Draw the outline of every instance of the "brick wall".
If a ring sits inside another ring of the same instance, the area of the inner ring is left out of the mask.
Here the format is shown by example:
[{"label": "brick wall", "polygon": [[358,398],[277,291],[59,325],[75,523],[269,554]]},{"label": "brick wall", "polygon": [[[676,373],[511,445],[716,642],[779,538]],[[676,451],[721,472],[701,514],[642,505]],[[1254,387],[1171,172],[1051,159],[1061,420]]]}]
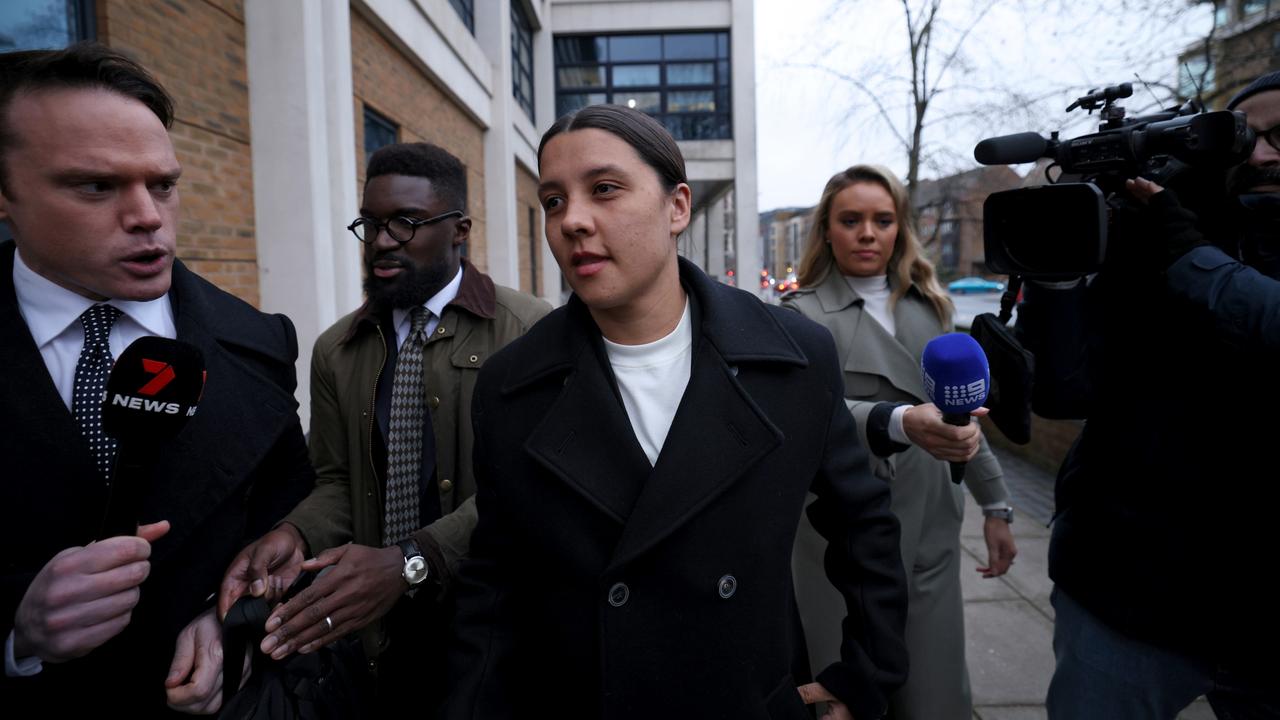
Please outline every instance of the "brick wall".
[{"label": "brick wall", "polygon": [[180,183],[181,221],[178,230],[178,255],[194,270],[225,289],[256,305],[260,299],[254,215],[243,1],[236,0],[98,0],[97,11],[99,40],[133,57],[149,69],[175,98],[176,120],[171,132],[179,161],[185,169]]},{"label": "brick wall", "polygon": [[402,142],[430,142],[444,148],[459,158],[467,168],[468,186],[468,212],[473,221],[467,257],[479,268],[486,269],[485,242],[485,209],[483,159],[483,130],[414,63],[401,52],[353,6],[351,19],[353,76],[358,176],[358,194],[363,187],[365,165],[363,116],[366,105],[399,125],[398,140]]},{"label": "brick wall", "polygon": [[536,264],[542,262],[540,255],[543,238],[542,218],[537,193],[537,178],[517,162],[515,166],[517,191],[516,204],[516,216],[518,235],[515,242],[519,255],[519,289],[525,292],[537,295],[541,288],[536,276],[541,268]]}]

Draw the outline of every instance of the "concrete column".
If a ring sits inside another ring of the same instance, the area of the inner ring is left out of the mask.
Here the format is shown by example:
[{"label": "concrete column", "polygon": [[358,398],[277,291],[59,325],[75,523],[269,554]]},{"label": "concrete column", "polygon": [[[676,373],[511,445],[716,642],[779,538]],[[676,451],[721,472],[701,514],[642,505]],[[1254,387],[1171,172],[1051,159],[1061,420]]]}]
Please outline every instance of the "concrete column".
[{"label": "concrete column", "polygon": [[524,112],[515,102],[512,92],[511,23],[509,5],[501,3],[488,14],[477,18],[476,39],[492,65],[493,77],[490,124],[484,138],[486,249],[487,272],[496,283],[516,288],[520,287],[518,250],[516,245],[519,225],[515,205],[516,194],[514,113]]},{"label": "concrete column", "polygon": [[345,3],[313,3],[306,0],[246,0],[245,15],[255,213],[262,310],[287,314],[295,324],[299,338],[298,395],[304,427],[309,423],[309,369],[312,345],[319,333],[360,302],[360,265],[356,242],[344,228],[356,214],[349,5]]},{"label": "concrete column", "polygon": [[707,234],[707,264],[705,268],[706,272],[714,278],[722,282],[726,280],[725,271],[725,229],[726,195],[722,194],[711,205],[708,211]]},{"label": "concrete column", "polygon": [[[735,251],[738,277],[757,276],[762,266],[761,249],[758,232],[757,162],[756,141],[754,47],[754,9],[752,0],[733,0],[731,42],[733,116],[735,172],[734,185],[736,213],[734,227]],[[740,282],[738,287],[759,294],[759,282],[748,283]]]}]

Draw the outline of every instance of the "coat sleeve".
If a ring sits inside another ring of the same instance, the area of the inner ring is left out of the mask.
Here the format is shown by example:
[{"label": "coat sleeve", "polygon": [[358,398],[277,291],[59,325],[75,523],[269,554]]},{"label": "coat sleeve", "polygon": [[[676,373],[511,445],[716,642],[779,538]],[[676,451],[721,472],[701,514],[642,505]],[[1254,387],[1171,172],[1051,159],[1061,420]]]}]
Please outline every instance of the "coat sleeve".
[{"label": "coat sleeve", "polygon": [[888,695],[906,680],[907,654],[904,637],[906,618],[906,582],[900,558],[898,521],[889,509],[889,486],[871,474],[868,463],[869,455],[858,439],[853,417],[843,400],[843,384],[830,338],[813,368],[825,374],[829,394],[828,423],[821,465],[811,487],[818,499],[807,509],[814,528],[829,542],[824,562],[829,579],[845,598],[848,611],[842,626],[841,660],[818,673],[817,681],[848,706],[855,718],[878,718],[886,711]]},{"label": "coat sleeve", "polygon": [[977,454],[968,462],[964,481],[978,505],[987,506],[1002,502],[1008,502],[1009,492],[1003,479],[1002,470],[985,437],[981,436]]},{"label": "coat sleeve", "polygon": [[1245,349],[1270,353],[1280,353],[1280,282],[1232,258],[1216,247],[1202,246],[1192,250],[1170,266],[1167,275],[1168,287],[1173,294],[1190,306],[1192,313],[1211,323],[1217,333],[1228,342]]},{"label": "coat sleeve", "polygon": [[325,348],[319,340],[313,351],[311,373],[311,428],[309,442],[311,460],[316,472],[316,488],[284,519],[299,529],[312,555],[353,540],[353,529],[346,433],[347,421],[338,402],[336,379]]}]

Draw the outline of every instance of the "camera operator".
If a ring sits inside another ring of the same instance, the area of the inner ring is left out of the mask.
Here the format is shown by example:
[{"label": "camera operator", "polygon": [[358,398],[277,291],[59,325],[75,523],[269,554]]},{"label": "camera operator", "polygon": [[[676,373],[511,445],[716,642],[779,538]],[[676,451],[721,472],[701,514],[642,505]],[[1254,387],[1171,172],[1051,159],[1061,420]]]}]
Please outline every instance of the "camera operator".
[{"label": "camera operator", "polygon": [[1269,145],[1272,127],[1280,118],[1280,73],[1260,78],[1232,100],[1260,138],[1247,166],[1234,173],[1233,200],[1225,222],[1197,227],[1172,194],[1147,181],[1130,182],[1129,190],[1148,204],[1113,242],[1101,271],[1091,277],[1029,282],[1019,314],[1018,333],[1036,357],[1035,411],[1050,418],[1088,418],[1059,472],[1048,570],[1054,586],[1056,669],[1046,702],[1050,718],[1170,718],[1203,694],[1220,717],[1279,717],[1280,617],[1271,598],[1259,591],[1260,573],[1272,566],[1274,538],[1268,530],[1277,499],[1274,445],[1280,424],[1264,413],[1280,400],[1272,352],[1279,341],[1277,266],[1264,260],[1280,236],[1266,209],[1279,205],[1280,155]]}]

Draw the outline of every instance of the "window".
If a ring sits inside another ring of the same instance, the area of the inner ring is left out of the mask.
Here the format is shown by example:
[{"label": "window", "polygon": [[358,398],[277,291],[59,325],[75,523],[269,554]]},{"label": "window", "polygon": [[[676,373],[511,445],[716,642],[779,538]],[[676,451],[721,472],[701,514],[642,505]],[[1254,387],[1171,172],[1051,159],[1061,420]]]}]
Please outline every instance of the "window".
[{"label": "window", "polygon": [[531,24],[521,4],[521,0],[511,0],[511,32],[513,96],[531,121],[534,121],[532,31]]},{"label": "window", "polygon": [[365,105],[363,114],[364,134],[364,147],[366,164],[369,157],[380,148],[397,142],[398,127],[395,123]]},{"label": "window", "polygon": [[473,36],[475,32],[474,0],[449,0],[450,4]]},{"label": "window", "polygon": [[1244,0],[1242,7],[1242,16],[1246,17],[1259,12],[1267,10],[1268,6],[1268,0]]},{"label": "window", "polygon": [[697,32],[691,33],[586,36],[558,36],[554,42],[556,69],[556,115],[562,115],[592,104],[609,103],[624,105],[653,115],[679,140],[732,138],[729,48],[729,32]]},{"label": "window", "polygon": [[24,50],[61,48],[82,40],[93,39],[96,34],[93,0],[5,0],[3,11],[0,11],[0,52]]}]

